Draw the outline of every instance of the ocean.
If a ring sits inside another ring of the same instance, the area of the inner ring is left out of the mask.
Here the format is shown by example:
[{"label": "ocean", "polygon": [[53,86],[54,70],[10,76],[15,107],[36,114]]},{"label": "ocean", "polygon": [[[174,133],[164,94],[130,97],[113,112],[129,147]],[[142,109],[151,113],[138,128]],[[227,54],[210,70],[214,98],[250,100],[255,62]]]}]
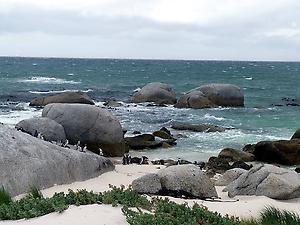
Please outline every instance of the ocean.
[{"label": "ocean", "polygon": [[199,133],[176,131],[171,132],[184,134],[184,138],[179,139],[176,147],[168,149],[147,150],[138,152],[132,152],[132,155],[145,155],[152,159],[165,158],[196,160],[200,161],[217,154],[222,149],[228,147],[240,149],[247,144],[265,140],[289,139],[300,126],[300,107],[294,106],[286,106],[284,98],[296,99],[292,103],[300,101],[300,62],[253,62],[231,61],[195,61],[173,60],[138,60],[116,59],[77,59],[0,57],[0,122],[12,126],[21,120],[41,115],[41,110],[29,107],[29,103],[33,98],[52,93],[58,93],[68,90],[78,90],[86,92],[95,100],[96,104],[101,106],[104,101],[114,99],[119,101],[126,102],[134,91],[148,83],[157,81],[169,84],[175,89],[178,97],[193,88],[210,83],[228,83],[238,85],[243,89],[245,97],[245,108],[185,109],[177,109],[171,106],[165,107],[148,107],[144,104],[135,105],[131,104],[112,110],[112,113],[118,117],[124,129],[127,129],[129,134],[136,130],[143,132],[152,132],[164,126],[169,127],[173,121],[197,124],[213,124],[233,128],[222,133]]}]

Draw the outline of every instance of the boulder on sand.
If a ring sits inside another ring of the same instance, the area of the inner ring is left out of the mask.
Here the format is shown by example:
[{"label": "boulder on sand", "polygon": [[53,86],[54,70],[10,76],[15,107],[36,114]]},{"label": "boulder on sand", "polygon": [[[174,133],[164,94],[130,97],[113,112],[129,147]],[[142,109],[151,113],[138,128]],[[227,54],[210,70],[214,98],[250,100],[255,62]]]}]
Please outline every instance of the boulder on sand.
[{"label": "boulder on sand", "polygon": [[234,181],[227,186],[223,191],[228,191],[228,196],[233,197],[237,195],[247,195],[266,196],[275,199],[283,200],[295,198],[300,198],[300,175],[294,171],[287,169],[282,168],[267,164],[264,165],[258,165],[246,172],[241,175]]},{"label": "boulder on sand", "polygon": [[65,93],[61,93],[50,96],[43,97],[39,97],[34,99],[30,102],[30,106],[40,107],[44,106],[48,104],[55,103],[77,103],[94,105],[94,103],[92,99],[85,93],[81,92],[63,92]]},{"label": "boulder on sand", "polygon": [[298,129],[293,135],[291,138],[292,139],[300,139],[300,129]]},{"label": "boulder on sand", "polygon": [[91,105],[77,104],[65,104],[58,103],[54,104],[49,104],[43,109],[42,116],[52,119],[63,126],[68,140],[69,140],[70,144],[75,144],[79,141],[83,144],[87,144],[88,150],[97,151],[100,147],[105,156],[123,156],[126,150],[124,146],[122,128],[117,118],[108,111]]},{"label": "boulder on sand", "polygon": [[35,118],[27,119],[23,120],[16,124],[15,128],[31,135],[34,136],[39,133],[39,134],[43,135],[45,141],[59,141],[64,142],[66,139],[66,137],[64,129],[62,125],[51,119],[44,117],[41,118]]},{"label": "boulder on sand", "polygon": [[244,95],[242,89],[234,85],[230,84],[218,84],[212,83],[214,84],[209,84],[201,86],[195,89],[191,90],[180,98],[175,106],[175,107],[180,108],[205,108],[222,106],[225,107],[240,107],[244,106]]},{"label": "boulder on sand", "polygon": [[30,135],[0,124],[0,176],[1,184],[11,195],[15,196],[19,194],[27,192],[29,188],[34,186],[40,189],[50,187],[56,184],[65,184],[77,181],[81,181],[98,176],[103,173],[114,169],[114,167],[110,160],[94,154],[81,152],[65,148],[63,148],[40,139],[35,138]]},{"label": "boulder on sand", "polygon": [[148,84],[142,88],[142,89],[137,92],[133,94],[130,101],[134,103],[149,102],[153,102],[157,104],[172,104],[176,103],[176,94],[172,87],[166,84],[158,82],[154,82]]},{"label": "boulder on sand", "polygon": [[[134,181],[133,182],[133,189],[137,190],[140,193],[147,193],[165,195],[177,197],[196,198],[204,199],[207,198],[217,197],[217,193],[215,187],[211,181],[204,173],[200,168],[194,165],[180,165],[170,166],[166,168],[162,169],[156,174],[146,175]],[[147,186],[151,185],[151,187]]]}]

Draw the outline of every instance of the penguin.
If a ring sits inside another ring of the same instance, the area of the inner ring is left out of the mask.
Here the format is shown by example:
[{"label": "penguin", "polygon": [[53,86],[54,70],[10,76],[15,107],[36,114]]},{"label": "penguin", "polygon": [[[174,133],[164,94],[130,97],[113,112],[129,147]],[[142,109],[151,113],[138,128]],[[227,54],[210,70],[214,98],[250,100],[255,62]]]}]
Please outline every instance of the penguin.
[{"label": "penguin", "polygon": [[82,150],[84,152],[88,151],[87,150],[87,145],[85,144]]}]

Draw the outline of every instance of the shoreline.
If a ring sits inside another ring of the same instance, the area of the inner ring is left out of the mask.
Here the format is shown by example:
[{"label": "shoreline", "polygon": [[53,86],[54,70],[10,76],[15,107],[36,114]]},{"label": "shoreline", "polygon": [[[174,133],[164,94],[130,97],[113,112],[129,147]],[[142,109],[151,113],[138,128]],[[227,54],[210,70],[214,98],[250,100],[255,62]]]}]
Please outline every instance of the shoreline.
[{"label": "shoreline", "polygon": [[[230,202],[211,202],[203,200],[174,198],[172,197],[166,197],[175,202],[181,204],[185,202],[191,206],[195,202],[206,207],[211,211],[215,211],[223,215],[236,216],[243,218],[258,217],[263,208],[271,205],[280,209],[294,212],[300,215],[300,198],[288,200],[276,200],[263,196],[237,196],[233,198],[229,198],[226,192],[221,192],[224,187],[220,187],[216,187],[219,196],[223,201],[231,200]],[[63,213],[53,213],[37,218],[27,220],[11,221],[0,221],[0,224],[8,225],[20,224],[18,225],[27,224],[63,224],[61,225],[74,224],[72,225],[87,223],[90,225],[97,224],[116,225],[127,224],[125,217],[122,213],[120,207],[114,207],[107,205],[88,205],[86,206],[72,206]],[[102,192],[109,189],[109,184],[116,186],[125,185],[126,187],[130,185],[133,180],[146,174],[150,173],[154,173],[165,166],[149,165],[116,165],[114,171],[108,172],[94,178],[84,181],[75,182],[70,184],[58,185],[42,190],[41,191],[45,197],[50,197],[56,192],[66,192],[70,189],[74,190],[81,189],[92,190],[95,192]],[[237,200],[239,201],[232,202],[232,200]],[[22,195],[17,196],[19,199]]]}]

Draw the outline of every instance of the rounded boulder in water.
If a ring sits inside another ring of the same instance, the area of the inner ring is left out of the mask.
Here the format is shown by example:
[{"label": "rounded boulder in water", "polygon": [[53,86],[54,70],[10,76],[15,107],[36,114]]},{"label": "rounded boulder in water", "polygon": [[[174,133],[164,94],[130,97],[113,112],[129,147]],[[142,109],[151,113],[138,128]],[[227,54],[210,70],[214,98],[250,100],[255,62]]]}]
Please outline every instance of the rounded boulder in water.
[{"label": "rounded boulder in water", "polygon": [[133,95],[130,101],[134,103],[149,102],[154,102],[158,104],[175,104],[176,102],[176,94],[172,87],[166,84],[158,82],[152,82],[154,83],[150,83],[145,86],[140,90],[134,94]]},{"label": "rounded boulder in water", "polygon": [[71,144],[75,144],[79,141],[83,144],[87,144],[90,150],[89,146],[92,146],[93,150],[96,148],[101,148],[104,155],[109,156],[122,156],[125,152],[125,147],[123,143],[123,133],[121,125],[116,117],[108,111],[92,105],[76,104],[66,104],[56,103],[54,104],[49,104],[43,109],[42,116],[52,119],[64,127],[67,138]]}]

